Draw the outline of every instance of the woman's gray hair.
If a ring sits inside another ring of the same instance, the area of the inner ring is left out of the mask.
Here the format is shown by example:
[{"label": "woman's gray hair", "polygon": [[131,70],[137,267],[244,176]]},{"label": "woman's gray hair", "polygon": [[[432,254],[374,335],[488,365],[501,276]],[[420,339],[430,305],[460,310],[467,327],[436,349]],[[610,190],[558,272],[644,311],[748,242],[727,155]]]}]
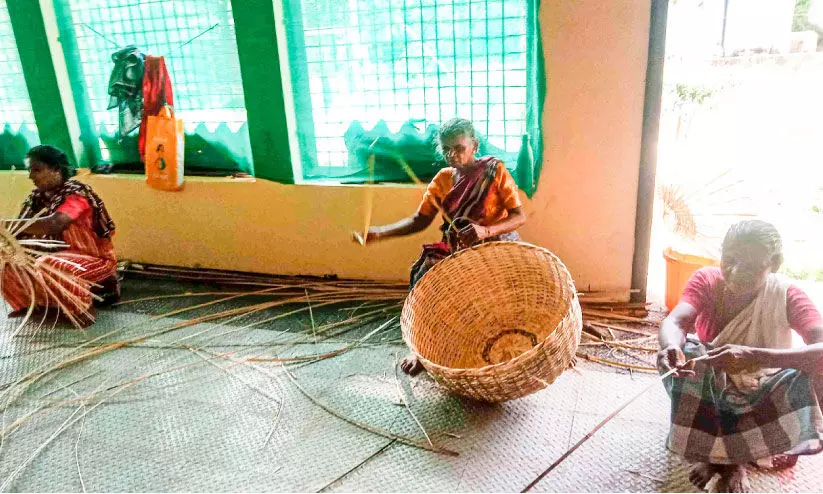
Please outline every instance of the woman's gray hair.
[{"label": "woman's gray hair", "polygon": [[455,137],[470,137],[475,143],[479,143],[477,133],[471,121],[461,118],[452,118],[442,124],[437,134],[436,144],[437,152],[441,157],[443,154],[442,143],[444,139]]},{"label": "woman's gray hair", "polygon": [[744,220],[731,226],[726,235],[723,241],[722,247],[724,251],[729,247],[736,244],[753,244],[760,245],[766,249],[773,271],[777,272],[784,259],[782,241],[781,237],[774,225],[770,223],[760,220]]}]

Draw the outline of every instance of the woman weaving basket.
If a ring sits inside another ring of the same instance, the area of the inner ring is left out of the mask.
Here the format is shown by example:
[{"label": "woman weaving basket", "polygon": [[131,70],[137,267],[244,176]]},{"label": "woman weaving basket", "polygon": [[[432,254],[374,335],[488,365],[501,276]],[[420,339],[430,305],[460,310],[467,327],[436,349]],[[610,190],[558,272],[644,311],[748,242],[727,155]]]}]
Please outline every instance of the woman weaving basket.
[{"label": "woman weaving basket", "polygon": [[[681,301],[663,322],[660,334],[659,368],[664,372],[684,363],[686,358],[705,357],[663,381],[672,399],[672,423],[667,447],[694,463],[689,479],[699,488],[704,488],[715,474],[720,474],[720,491],[741,492],[747,489],[745,465],[749,463],[794,465],[799,454],[815,454],[823,449],[823,417],[819,400],[823,395],[823,321],[819,312],[801,289],[775,273],[783,261],[781,237],[771,224],[756,220],[741,222],[731,227],[724,240],[720,268],[704,268],[695,273],[685,288]],[[792,348],[792,329],[798,332],[806,344],[803,348]],[[686,334],[696,332],[696,339]]]},{"label": "woman weaving basket", "polygon": [[[36,188],[25,201],[20,216],[21,220],[42,215],[22,232],[24,236],[60,240],[69,247],[43,257],[40,262],[48,263],[63,271],[98,285],[92,290],[105,304],[119,299],[119,282],[116,276],[117,261],[111,240],[115,227],[102,201],[88,185],[69,179],[72,169],[64,152],[54,146],[42,145],[31,149],[26,156],[30,171],[29,176]],[[59,283],[70,293],[71,300],[57,300],[65,290],[55,290],[31,279],[32,273],[7,268],[2,271],[2,295],[12,310],[8,317],[24,317],[31,305],[33,292],[35,304],[41,312],[58,308],[58,315],[70,315],[84,327],[94,322],[90,293],[67,281]]]},{"label": "woman weaving basket", "polygon": [[[369,228],[366,238],[366,243],[417,233],[424,230],[433,222],[439,210],[444,220],[441,227],[442,239],[437,243],[424,245],[422,254],[412,267],[410,277],[410,289],[414,286],[431,267],[455,251],[486,241],[503,240],[520,240],[515,230],[524,224],[526,219],[514,180],[501,161],[491,156],[475,158],[480,143],[471,121],[456,118],[443,123],[438,135],[438,147],[449,166],[441,169],[428,186],[415,215],[392,224]],[[402,370],[413,375],[424,369],[416,359],[410,358],[403,361]]]}]

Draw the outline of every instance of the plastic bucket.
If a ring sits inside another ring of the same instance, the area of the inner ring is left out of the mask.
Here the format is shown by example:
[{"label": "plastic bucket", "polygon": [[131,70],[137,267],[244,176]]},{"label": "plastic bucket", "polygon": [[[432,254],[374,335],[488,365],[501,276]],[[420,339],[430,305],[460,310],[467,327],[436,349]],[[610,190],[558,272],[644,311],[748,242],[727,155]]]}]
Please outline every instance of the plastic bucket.
[{"label": "plastic bucket", "polygon": [[719,266],[720,262],[718,260],[695,255],[686,254],[675,251],[668,247],[663,254],[666,261],[666,282],[665,303],[670,312],[677,305],[684,289],[691,277],[698,269],[709,266]]}]

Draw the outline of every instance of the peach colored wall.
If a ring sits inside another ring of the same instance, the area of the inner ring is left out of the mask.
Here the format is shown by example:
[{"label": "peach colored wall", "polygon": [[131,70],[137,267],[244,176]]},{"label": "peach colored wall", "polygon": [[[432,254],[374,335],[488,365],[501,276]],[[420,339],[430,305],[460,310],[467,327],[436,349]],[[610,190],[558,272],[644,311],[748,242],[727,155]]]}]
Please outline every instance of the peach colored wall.
[{"label": "peach colored wall", "polygon": [[[246,180],[189,178],[182,192],[164,192],[149,188],[141,176],[82,175],[79,179],[90,184],[104,200],[117,225],[115,246],[120,257],[140,262],[281,274],[336,275],[344,277],[406,280],[409,267],[417,255],[421,241],[437,239],[436,228],[418,236],[375,245],[365,248],[350,241],[350,231],[364,227],[366,193],[364,187],[351,186],[283,185],[263,180]],[[415,186],[375,186],[373,222],[390,222],[414,211],[422,193]],[[29,191],[30,185],[23,172],[2,172],[0,180],[0,212],[11,215]]]},{"label": "peach colored wall", "polygon": [[543,3],[540,15],[547,72],[547,91],[544,120],[546,154],[540,186],[528,210],[529,220],[523,231],[524,238],[553,250],[569,267],[579,289],[624,290],[630,287],[646,66],[648,48],[650,5],[648,0],[569,0]]},{"label": "peach colored wall", "polygon": [[[551,249],[566,262],[580,289],[627,290],[630,283],[650,7],[648,0],[568,0],[543,3],[540,15],[547,70],[547,93],[544,120],[546,154],[539,190],[524,206],[530,220],[521,232],[525,240]],[[242,270],[281,274],[337,274],[344,277],[404,280],[422,242],[437,239],[436,226],[417,236],[364,248],[350,242],[347,233],[364,225],[365,187],[352,186],[283,185],[262,181],[191,178],[179,194],[148,189],[140,176],[84,176],[106,201],[120,229],[114,241],[121,257],[141,262]],[[394,221],[414,211],[423,191],[413,186],[375,186],[373,224]],[[31,187],[23,173],[0,173],[0,213],[11,214]]]}]

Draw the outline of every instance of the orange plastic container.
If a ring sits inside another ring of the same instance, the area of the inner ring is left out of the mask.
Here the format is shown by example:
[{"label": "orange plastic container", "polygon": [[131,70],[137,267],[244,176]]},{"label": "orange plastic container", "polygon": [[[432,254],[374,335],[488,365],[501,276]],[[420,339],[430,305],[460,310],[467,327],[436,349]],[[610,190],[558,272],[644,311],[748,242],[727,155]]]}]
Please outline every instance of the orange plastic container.
[{"label": "orange plastic container", "polygon": [[686,254],[675,251],[668,247],[663,254],[666,261],[666,284],[665,303],[670,312],[677,305],[684,289],[690,278],[698,269],[709,266],[719,266],[720,262],[718,260],[695,255]]}]

